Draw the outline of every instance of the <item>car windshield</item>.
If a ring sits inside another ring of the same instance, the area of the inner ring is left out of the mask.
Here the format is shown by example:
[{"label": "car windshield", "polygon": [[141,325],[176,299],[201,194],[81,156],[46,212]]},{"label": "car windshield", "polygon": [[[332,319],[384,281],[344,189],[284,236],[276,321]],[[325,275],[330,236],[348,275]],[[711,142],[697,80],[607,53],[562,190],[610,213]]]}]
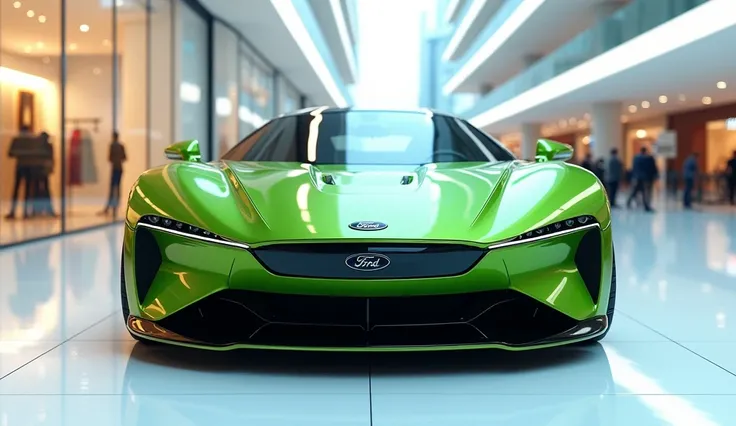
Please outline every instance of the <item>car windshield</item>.
[{"label": "car windshield", "polygon": [[369,165],[406,165],[447,162],[496,162],[513,160],[514,156],[497,142],[465,121],[448,116],[417,112],[371,111],[327,111],[317,109],[309,113],[291,115],[275,119],[254,132],[223,156],[224,160],[240,161],[293,162],[322,164]]}]

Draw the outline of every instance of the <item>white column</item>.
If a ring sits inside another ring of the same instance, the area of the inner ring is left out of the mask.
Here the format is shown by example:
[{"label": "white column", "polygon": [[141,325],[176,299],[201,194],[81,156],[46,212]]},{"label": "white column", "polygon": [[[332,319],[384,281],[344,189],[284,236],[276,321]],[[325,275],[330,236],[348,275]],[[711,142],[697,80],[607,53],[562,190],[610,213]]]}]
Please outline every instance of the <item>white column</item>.
[{"label": "white column", "polygon": [[621,123],[621,112],[622,104],[619,102],[609,102],[607,103],[600,103],[592,105],[591,116],[591,151],[595,159],[609,157],[611,149],[617,148],[621,155],[621,148],[623,144],[623,127]]},{"label": "white column", "polygon": [[524,123],[521,127],[521,132],[522,136],[521,141],[521,157],[525,160],[534,160],[536,155],[536,148],[537,142],[541,137],[541,125],[537,123]]}]

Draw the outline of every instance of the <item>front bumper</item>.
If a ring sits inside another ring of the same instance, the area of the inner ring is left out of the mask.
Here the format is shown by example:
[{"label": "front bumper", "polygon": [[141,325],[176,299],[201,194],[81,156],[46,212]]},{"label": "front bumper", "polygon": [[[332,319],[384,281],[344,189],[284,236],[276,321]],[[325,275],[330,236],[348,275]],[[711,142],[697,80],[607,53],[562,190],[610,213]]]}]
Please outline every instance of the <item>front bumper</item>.
[{"label": "front bumper", "polygon": [[[473,260],[473,254],[453,252],[452,257],[468,263],[468,268],[448,276],[437,266],[426,268],[424,277],[387,276],[383,279],[360,279],[338,276],[320,278],[288,275],[257,256],[259,251],[204,242],[157,230],[126,228],[123,265],[130,315],[126,325],[131,332],[144,338],[188,346],[221,350],[245,348],[364,351],[393,351],[492,348],[519,350],[546,347],[590,339],[603,334],[608,326],[606,314],[611,275],[610,230],[591,229],[558,237],[490,250]],[[304,250],[335,257],[334,251],[317,245],[331,243],[307,243]],[[419,244],[423,242],[382,242],[382,246]],[[340,249],[352,251],[351,242],[339,242]],[[409,262],[411,257],[395,256],[399,262]],[[305,264],[287,267],[308,268]]]}]

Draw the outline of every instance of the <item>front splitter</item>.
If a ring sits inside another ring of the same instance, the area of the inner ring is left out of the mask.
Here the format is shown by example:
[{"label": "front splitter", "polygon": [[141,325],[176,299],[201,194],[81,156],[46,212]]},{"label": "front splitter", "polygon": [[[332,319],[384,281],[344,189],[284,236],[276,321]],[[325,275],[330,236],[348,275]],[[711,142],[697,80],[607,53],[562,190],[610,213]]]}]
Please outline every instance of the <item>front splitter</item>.
[{"label": "front splitter", "polygon": [[143,339],[174,345],[216,351],[225,351],[241,349],[256,349],[300,351],[349,352],[407,352],[485,349],[498,349],[512,351],[517,351],[541,349],[576,343],[592,339],[605,333],[609,326],[607,315],[602,315],[582,321],[575,326],[561,333],[539,340],[523,344],[511,344],[503,342],[494,342],[471,344],[449,345],[403,346],[399,345],[389,346],[342,347],[267,345],[261,345],[235,342],[226,344],[214,344],[198,340],[192,339],[164,328],[152,321],[128,315],[126,326],[131,333]]}]

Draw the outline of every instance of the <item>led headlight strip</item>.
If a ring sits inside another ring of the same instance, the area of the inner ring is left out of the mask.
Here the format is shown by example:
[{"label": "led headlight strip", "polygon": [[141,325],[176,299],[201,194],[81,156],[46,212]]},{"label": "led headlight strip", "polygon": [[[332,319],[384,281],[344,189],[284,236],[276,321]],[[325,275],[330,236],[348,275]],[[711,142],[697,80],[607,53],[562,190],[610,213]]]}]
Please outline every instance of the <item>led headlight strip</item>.
[{"label": "led headlight strip", "polygon": [[229,240],[216,234],[204,229],[168,218],[152,215],[145,215],[140,218],[137,226],[158,230],[180,236],[213,243],[246,249],[251,248],[246,244],[240,243]]},{"label": "led headlight strip", "polygon": [[600,228],[600,226],[594,217],[589,215],[584,215],[553,223],[527,232],[523,234],[508,240],[492,244],[487,249],[494,249],[527,243],[540,240],[593,228]]}]

